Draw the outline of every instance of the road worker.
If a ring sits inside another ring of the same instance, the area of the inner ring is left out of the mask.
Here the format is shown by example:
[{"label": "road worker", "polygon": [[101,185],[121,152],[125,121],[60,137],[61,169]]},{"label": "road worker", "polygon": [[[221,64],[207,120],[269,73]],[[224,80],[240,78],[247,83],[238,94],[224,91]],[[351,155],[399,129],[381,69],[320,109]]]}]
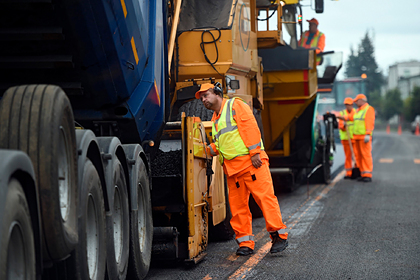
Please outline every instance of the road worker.
[{"label": "road worker", "polygon": [[266,228],[272,240],[271,253],[282,252],[288,245],[286,227],[282,220],[279,204],[275,195],[269,168],[268,157],[264,149],[260,131],[255,118],[250,107],[241,98],[224,99],[219,82],[215,85],[208,83],[202,85],[195,95],[196,98],[201,100],[206,108],[214,111],[212,119],[212,132],[213,142],[206,150],[213,156],[219,155],[219,160],[222,165],[227,178],[229,193],[229,202],[232,214],[231,224],[236,236],[236,240],[239,245],[236,255],[247,255],[252,254],[255,246],[252,230],[252,215],[249,208],[249,198],[251,193],[262,211],[266,222]]},{"label": "road worker", "polygon": [[[344,166],[346,171],[345,179],[352,179],[352,167],[353,167],[351,147],[349,141],[349,137],[353,148],[355,146],[353,136],[353,121],[345,121],[343,120],[339,122],[339,132],[342,145],[344,150],[345,156],[345,162]],[[346,108],[340,112],[340,116],[345,117],[349,115],[353,116],[357,111],[353,108],[353,99],[349,97],[344,99],[344,104]]]},{"label": "road worker", "polygon": [[371,182],[372,180],[373,161],[372,158],[372,133],[374,129],[375,116],[375,112],[374,108],[367,103],[367,97],[363,94],[358,94],[354,100],[358,108],[356,112],[353,116],[348,115],[344,117],[339,116],[340,119],[347,121],[354,121],[353,137],[355,141],[355,153],[356,157],[357,165],[361,173],[361,177],[357,180],[365,182]]},{"label": "road worker", "polygon": [[[319,23],[317,19],[313,18],[309,20],[306,21],[309,23],[309,30],[303,33],[301,38],[298,43],[298,46],[308,49],[316,49],[316,53],[317,55],[323,52],[325,47],[325,35],[321,32],[318,29],[318,27]],[[317,65],[319,65],[321,61],[321,56],[317,57]]]}]

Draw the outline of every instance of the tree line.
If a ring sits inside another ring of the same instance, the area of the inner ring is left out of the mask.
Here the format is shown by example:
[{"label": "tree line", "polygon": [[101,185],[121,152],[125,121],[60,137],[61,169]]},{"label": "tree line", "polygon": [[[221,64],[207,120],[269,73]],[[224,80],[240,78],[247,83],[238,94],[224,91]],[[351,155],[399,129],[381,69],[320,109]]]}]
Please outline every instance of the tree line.
[{"label": "tree line", "polygon": [[368,102],[376,109],[377,117],[382,120],[387,121],[395,115],[403,116],[406,121],[414,120],[415,116],[420,114],[420,87],[415,87],[410,93],[408,98],[403,101],[401,97],[401,93],[398,88],[387,90],[384,96],[381,95],[381,87],[386,83],[383,75],[377,64],[374,53],[374,48],[371,37],[367,31],[366,33],[355,51],[351,46],[350,51],[350,55],[345,65],[345,75],[347,78],[352,77],[360,77],[364,74],[366,75],[367,93]]}]

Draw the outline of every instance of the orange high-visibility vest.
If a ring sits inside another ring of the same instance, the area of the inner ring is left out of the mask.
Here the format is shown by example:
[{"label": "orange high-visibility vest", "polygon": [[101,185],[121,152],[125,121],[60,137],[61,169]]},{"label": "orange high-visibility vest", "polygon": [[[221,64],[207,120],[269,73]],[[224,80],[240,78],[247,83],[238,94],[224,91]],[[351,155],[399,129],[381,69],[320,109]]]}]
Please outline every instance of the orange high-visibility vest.
[{"label": "orange high-visibility vest", "polygon": [[[314,48],[316,49],[316,53],[322,52],[324,48],[324,45],[317,46],[319,45],[320,38],[324,36],[324,34],[318,30],[317,33],[313,36],[309,46],[306,44],[310,33],[309,31],[304,32],[299,42],[299,46],[301,47],[308,48]],[[321,57],[320,56],[316,58],[317,64],[318,65],[319,65],[321,61]]]}]

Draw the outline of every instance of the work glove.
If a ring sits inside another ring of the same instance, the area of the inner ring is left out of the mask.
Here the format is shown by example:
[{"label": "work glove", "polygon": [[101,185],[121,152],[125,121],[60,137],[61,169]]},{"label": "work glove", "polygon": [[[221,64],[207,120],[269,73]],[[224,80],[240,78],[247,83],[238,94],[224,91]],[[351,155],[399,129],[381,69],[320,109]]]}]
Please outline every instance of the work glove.
[{"label": "work glove", "polygon": [[364,143],[368,143],[370,139],[370,135],[366,134],[364,138]]}]

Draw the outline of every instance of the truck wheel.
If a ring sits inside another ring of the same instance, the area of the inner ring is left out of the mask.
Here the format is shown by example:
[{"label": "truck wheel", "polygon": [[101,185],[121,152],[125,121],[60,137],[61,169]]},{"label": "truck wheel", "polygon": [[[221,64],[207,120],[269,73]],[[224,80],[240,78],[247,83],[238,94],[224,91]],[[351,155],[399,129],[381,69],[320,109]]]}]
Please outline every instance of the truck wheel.
[{"label": "truck wheel", "polygon": [[0,279],[14,280],[17,279],[36,279],[36,271],[35,266],[36,262],[35,255],[35,248],[29,207],[24,192],[20,183],[16,179],[12,179],[9,183],[4,208],[6,210],[3,214],[3,220],[1,224],[1,236],[3,236],[0,244],[2,249],[0,252]]},{"label": "truck wheel", "polygon": [[107,252],[106,248],[105,217],[106,217],[101,182],[97,171],[90,160],[86,159],[84,166],[84,171],[82,181],[80,188],[79,199],[79,241],[70,258],[66,260],[67,276],[70,279],[80,279],[103,280],[105,276],[106,266],[106,258]]},{"label": "truck wheel", "polygon": [[124,174],[124,170],[119,160],[115,160],[113,166],[110,170],[114,173],[114,186],[112,195],[109,199],[110,205],[111,215],[107,215],[107,274],[110,279],[125,279],[127,273],[129,253],[129,206],[127,188],[127,182]]},{"label": "truck wheel", "polygon": [[44,256],[53,260],[57,260],[67,257],[74,248],[78,241],[77,228],[77,177],[76,154],[76,144],[74,128],[74,120],[71,105],[66,95],[59,87],[51,85],[27,85],[9,88],[3,96],[0,108],[0,147],[4,148],[22,150],[30,156],[36,174],[42,217],[42,223],[45,243],[44,250]]},{"label": "truck wheel", "polygon": [[[316,163],[315,166],[321,163],[322,165],[319,169],[315,171],[309,179],[309,183],[314,184],[327,184],[330,182],[331,178],[331,169],[329,161],[328,151],[330,150],[325,146],[323,146],[319,148],[317,153],[315,154],[315,158],[314,162]],[[311,170],[308,171],[311,172]]]},{"label": "truck wheel", "polygon": [[137,210],[130,210],[130,257],[129,264],[128,279],[141,279],[145,278],[149,270],[151,258],[153,233],[152,210],[149,182],[149,177],[144,162],[140,158],[139,162],[140,164],[140,170],[137,177]]},{"label": "truck wheel", "polygon": [[212,241],[223,241],[232,239],[234,235],[234,232],[230,223],[230,221],[232,217],[232,215],[229,204],[228,193],[227,181],[225,177],[225,195],[226,213],[226,217],[224,221],[214,226],[213,223],[212,216],[212,212],[210,212],[209,219],[209,228],[210,226],[209,235],[209,240]]}]

